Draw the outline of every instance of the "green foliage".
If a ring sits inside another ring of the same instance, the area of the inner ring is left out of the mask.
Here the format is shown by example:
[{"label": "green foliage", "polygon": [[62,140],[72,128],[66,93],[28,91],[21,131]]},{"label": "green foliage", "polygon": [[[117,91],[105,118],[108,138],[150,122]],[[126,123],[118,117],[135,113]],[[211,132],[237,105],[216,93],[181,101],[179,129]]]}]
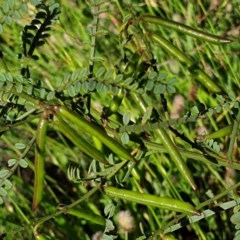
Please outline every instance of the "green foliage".
[{"label": "green foliage", "polygon": [[[190,238],[217,239],[237,239],[239,226],[239,204],[237,171],[240,170],[238,141],[240,116],[238,91],[240,86],[238,57],[235,53],[239,48],[237,38],[230,33],[239,17],[238,1],[223,2],[214,7],[207,1],[194,4],[190,1],[164,1],[154,3],[147,1],[97,1],[30,1],[24,4],[20,1],[1,1],[0,18],[1,50],[0,87],[0,131],[1,135],[0,188],[1,217],[0,224],[0,238],[6,235],[6,239],[22,239],[77,239],[90,239],[93,235],[108,239],[184,239],[187,233]],[[215,214],[219,208],[221,213]]]}]

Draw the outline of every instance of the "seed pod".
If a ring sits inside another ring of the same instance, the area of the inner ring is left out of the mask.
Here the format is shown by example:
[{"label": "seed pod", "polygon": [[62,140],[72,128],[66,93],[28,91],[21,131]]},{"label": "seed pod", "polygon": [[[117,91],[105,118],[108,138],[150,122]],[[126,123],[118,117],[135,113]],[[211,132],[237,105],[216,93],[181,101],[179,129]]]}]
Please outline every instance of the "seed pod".
[{"label": "seed pod", "polygon": [[174,21],[168,20],[158,17],[147,15],[145,15],[140,18],[143,20],[143,21],[161,25],[161,26],[165,27],[169,29],[172,29],[185,34],[196,38],[202,40],[215,44],[222,44],[231,43],[232,41],[226,38],[218,36],[201,31],[185,25]]},{"label": "seed pod", "polygon": [[107,135],[105,131],[103,129],[96,125],[88,121],[78,114],[67,108],[63,106],[59,108],[59,112],[56,114],[58,115],[69,120],[70,121],[76,124],[79,129],[83,132],[86,132],[92,136],[94,136],[97,138],[117,155],[121,158],[124,159],[131,161],[136,161],[132,155],[119,143]]},{"label": "seed pod", "polygon": [[119,198],[125,200],[131,201],[148,206],[152,206],[168,210],[180,212],[188,214],[195,214],[199,215],[199,212],[189,203],[174,199],[166,197],[159,197],[154,195],[143,193],[136,192],[122,189],[119,189],[114,187],[106,186],[108,187],[104,187],[104,192],[111,197],[114,197]]},{"label": "seed pod", "polygon": [[41,201],[43,194],[44,183],[45,167],[45,161],[44,157],[45,151],[46,133],[47,129],[47,121],[45,118],[45,114],[43,113],[40,120],[38,124],[37,132],[36,145],[35,155],[35,159],[34,174],[35,172],[34,181],[34,193],[32,207],[35,211],[37,207]]},{"label": "seed pod", "polygon": [[75,130],[74,130],[58,115],[56,115],[55,118],[56,121],[54,122],[58,127],[61,132],[72,142],[76,145],[79,149],[90,157],[98,161],[107,165],[110,164],[106,161],[105,157],[102,152],[97,149],[85,140],[79,135],[77,134]]},{"label": "seed pod", "polygon": [[[192,60],[188,57],[185,54],[172,44],[170,42],[163,38],[159,35],[155,33],[153,33],[152,36],[153,40],[154,40],[158,43],[159,43],[162,48],[181,62],[186,64],[188,68],[191,68],[194,64]],[[200,69],[192,69],[194,70],[188,69],[191,71],[193,71],[193,76],[195,76],[203,86],[205,86],[209,91],[217,93],[222,91],[207,74]]]},{"label": "seed pod", "polygon": [[232,123],[231,125],[229,125],[218,130],[212,133],[204,135],[204,138],[205,140],[210,139],[214,139],[224,137],[231,134],[233,127]]}]

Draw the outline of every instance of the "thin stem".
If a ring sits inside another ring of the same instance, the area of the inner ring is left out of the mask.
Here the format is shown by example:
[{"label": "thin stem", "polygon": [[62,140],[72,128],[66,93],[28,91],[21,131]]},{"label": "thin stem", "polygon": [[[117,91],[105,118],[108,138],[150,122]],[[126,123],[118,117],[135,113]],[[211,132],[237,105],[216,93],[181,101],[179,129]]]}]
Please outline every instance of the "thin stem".
[{"label": "thin stem", "polygon": [[100,8],[96,1],[94,4],[93,11],[93,21],[91,29],[91,47],[90,52],[89,67],[89,71],[90,73],[89,77],[91,77],[93,76],[94,64],[95,49],[96,41],[96,37],[98,26],[98,21],[99,21],[98,17]]},{"label": "thin stem", "polygon": [[61,214],[66,213],[67,213],[68,209],[70,209],[74,207],[82,202],[86,200],[91,196],[97,191],[100,189],[101,185],[101,183],[99,183],[87,193],[79,199],[76,201],[70,204],[59,209],[55,212],[45,217],[44,217],[36,222],[34,228],[34,235],[38,235],[38,233],[37,231],[40,226],[41,225],[45,222],[51,219],[56,217]]}]

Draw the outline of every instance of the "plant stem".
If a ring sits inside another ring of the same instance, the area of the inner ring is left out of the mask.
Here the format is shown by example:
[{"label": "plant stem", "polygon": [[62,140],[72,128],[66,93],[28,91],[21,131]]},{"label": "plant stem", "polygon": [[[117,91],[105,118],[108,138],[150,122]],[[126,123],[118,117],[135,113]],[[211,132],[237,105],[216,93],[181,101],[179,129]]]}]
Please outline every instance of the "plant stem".
[{"label": "plant stem", "polygon": [[41,225],[45,222],[51,219],[56,217],[61,214],[65,213],[70,209],[74,207],[82,202],[86,200],[91,196],[97,191],[100,189],[101,185],[101,183],[99,183],[87,193],[79,199],[76,201],[66,206],[60,208],[55,212],[45,217],[44,217],[36,222],[34,228],[34,235],[38,235],[38,231],[37,231],[40,226]]}]

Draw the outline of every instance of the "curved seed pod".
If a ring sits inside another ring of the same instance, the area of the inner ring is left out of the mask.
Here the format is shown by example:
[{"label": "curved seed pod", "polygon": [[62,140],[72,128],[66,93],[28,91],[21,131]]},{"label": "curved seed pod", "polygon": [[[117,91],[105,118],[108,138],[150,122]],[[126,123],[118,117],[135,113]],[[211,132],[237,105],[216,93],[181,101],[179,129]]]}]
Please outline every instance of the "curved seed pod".
[{"label": "curved seed pod", "polygon": [[[153,33],[152,36],[153,39],[161,45],[163,49],[173,56],[178,60],[183,63],[184,63],[189,67],[193,66],[194,65],[193,61],[189,58],[181,51],[176,47],[168,41],[157,34]],[[207,74],[200,69],[194,69],[194,74],[196,77],[201,83],[201,84],[205,86],[209,91],[217,93],[222,91],[213,81]]]},{"label": "curved seed pod", "polygon": [[198,70],[194,70],[194,73],[196,73],[196,77],[199,81],[200,83],[206,87],[206,89],[210,90],[212,92],[218,93],[222,91],[213,81],[205,72],[200,69],[196,69]]},{"label": "curved seed pod", "polygon": [[158,134],[161,138],[161,140],[164,146],[174,162],[182,177],[189,183],[193,190],[196,190],[197,188],[192,176],[192,175],[189,169],[176,147],[173,143],[169,136],[165,130],[166,129],[159,129],[158,132]]},{"label": "curved seed pod", "polygon": [[212,133],[204,135],[204,139],[206,140],[210,139],[214,139],[224,137],[231,134],[233,128],[233,124],[232,124],[230,125],[229,125],[218,130]]},{"label": "curved seed pod", "polygon": [[172,29],[185,34],[188,35],[189,35],[198,39],[204,40],[208,42],[210,42],[214,44],[222,44],[231,43],[232,41],[226,38],[218,36],[201,31],[185,25],[174,21],[168,20],[158,17],[147,15],[145,15],[140,18],[143,20],[143,21],[161,25],[161,26]]},{"label": "curved seed pod", "polygon": [[193,61],[185,55],[185,54],[172,44],[170,42],[163,38],[159,35],[155,33],[152,33],[151,38],[152,36],[152,39],[159,43],[163,48],[166,51],[175,57],[181,62],[182,62],[188,65],[186,66],[191,66],[193,65]]},{"label": "curved seed pod", "polygon": [[102,163],[107,165],[110,164],[106,161],[105,157],[102,152],[97,149],[90,144],[79,135],[70,127],[69,126],[59,115],[55,115],[56,121],[54,122],[58,127],[61,132],[71,141],[76,145],[79,149],[90,157]]},{"label": "curved seed pod", "polygon": [[47,129],[47,121],[45,118],[45,113],[43,113],[38,124],[37,132],[36,145],[35,155],[35,159],[34,174],[35,172],[34,181],[34,193],[32,207],[35,211],[40,202],[42,198],[43,192],[44,183],[45,167],[45,161],[44,157],[45,151],[46,133]]},{"label": "curved seed pod", "polygon": [[182,212],[182,213],[199,215],[199,212],[189,203],[174,199],[166,197],[159,197],[154,195],[142,193],[126,190],[120,189],[113,187],[108,186],[110,187],[104,187],[104,192],[111,197],[114,197],[119,198],[125,200],[132,201],[141,204],[149,206],[153,206],[156,207],[173,211]]},{"label": "curved seed pod", "polygon": [[[156,132],[158,135],[165,148],[171,157],[171,158],[174,162],[176,166],[180,172],[183,178],[189,183],[193,190],[195,190],[197,189],[196,184],[195,184],[191,173],[189,169],[184,161],[181,156],[181,155],[172,141],[164,128],[160,128],[156,130]],[[139,104],[140,108],[141,108],[142,112],[146,111],[146,104],[142,96],[138,95],[134,93],[131,93],[131,96],[134,101]]]},{"label": "curved seed pod", "polygon": [[116,141],[107,135],[105,131],[99,127],[83,118],[83,117],[69,109],[63,106],[59,107],[59,111],[56,116],[60,116],[67,119],[72,122],[76,124],[83,132],[86,132],[91,135],[96,137],[97,138],[105,145],[121,158],[124,159],[131,161],[136,161],[134,157],[120,144]]}]

